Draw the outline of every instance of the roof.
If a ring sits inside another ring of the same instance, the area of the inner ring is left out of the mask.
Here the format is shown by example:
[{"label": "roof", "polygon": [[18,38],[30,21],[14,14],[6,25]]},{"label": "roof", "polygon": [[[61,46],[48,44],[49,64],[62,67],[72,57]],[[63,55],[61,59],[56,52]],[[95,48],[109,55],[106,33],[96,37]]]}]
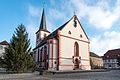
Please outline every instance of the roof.
[{"label": "roof", "polygon": [[0,41],[0,45],[8,45],[10,44],[6,41],[2,41],[1,43]]},{"label": "roof", "polygon": [[44,7],[43,9],[42,16],[40,24],[39,29],[36,33],[41,30],[43,30],[49,32],[47,29],[46,24],[46,20],[44,12]]},{"label": "roof", "polygon": [[62,30],[72,19],[74,17],[76,17],[79,23],[82,28],[82,29],[84,32],[88,40],[88,37],[85,32],[77,17],[75,14],[74,16],[64,24],[58,28],[50,34],[45,38],[42,40],[40,44],[37,44],[39,45],[34,48],[35,49],[41,46],[49,39],[56,37],[58,34],[58,30]]},{"label": "roof", "polygon": [[39,47],[44,44],[47,40],[55,37],[58,35],[58,30],[62,30],[65,26],[66,24],[67,26],[67,24],[72,18],[71,19],[61,26],[54,31],[45,38],[42,40],[40,44],[37,44],[39,45],[34,48],[35,49]]},{"label": "roof", "polygon": [[116,59],[119,55],[120,57],[120,49],[112,49],[114,50],[109,50],[104,54],[103,58],[104,60],[109,59]]},{"label": "roof", "polygon": [[88,36],[87,35],[80,22],[76,15],[74,15],[77,19],[81,27],[87,38],[89,40]]},{"label": "roof", "polygon": [[90,57],[91,57],[102,58],[96,54],[92,52],[90,52]]}]

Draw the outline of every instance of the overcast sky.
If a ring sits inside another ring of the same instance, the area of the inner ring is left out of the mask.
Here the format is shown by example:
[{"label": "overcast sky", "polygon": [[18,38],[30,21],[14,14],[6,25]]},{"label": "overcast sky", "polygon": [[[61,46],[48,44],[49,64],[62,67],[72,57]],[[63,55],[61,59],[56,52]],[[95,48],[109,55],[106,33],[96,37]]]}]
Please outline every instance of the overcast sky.
[{"label": "overcast sky", "polygon": [[0,0],[0,41],[5,40],[6,40],[9,42],[17,26],[22,23],[26,26],[27,32],[29,33],[29,37],[31,40],[31,45],[33,49],[35,46],[35,33],[38,29],[40,24],[41,16],[43,8],[43,2],[45,2],[44,6],[47,23],[47,29],[52,32],[53,31],[70,19],[74,14],[74,10],[75,12],[75,13],[79,19],[83,27],[87,34],[90,39],[90,47],[91,51],[101,56],[110,49],[113,49],[120,48],[120,0]]}]

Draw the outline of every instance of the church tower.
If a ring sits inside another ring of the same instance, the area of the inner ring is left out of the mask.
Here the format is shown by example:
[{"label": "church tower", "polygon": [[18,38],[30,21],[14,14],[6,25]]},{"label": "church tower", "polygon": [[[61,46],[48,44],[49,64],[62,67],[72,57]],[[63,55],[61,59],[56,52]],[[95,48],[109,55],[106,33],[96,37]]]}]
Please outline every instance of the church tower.
[{"label": "church tower", "polygon": [[46,37],[51,33],[47,30],[46,24],[46,21],[45,16],[44,9],[43,9],[41,21],[39,28],[39,29],[36,33],[36,46]]}]

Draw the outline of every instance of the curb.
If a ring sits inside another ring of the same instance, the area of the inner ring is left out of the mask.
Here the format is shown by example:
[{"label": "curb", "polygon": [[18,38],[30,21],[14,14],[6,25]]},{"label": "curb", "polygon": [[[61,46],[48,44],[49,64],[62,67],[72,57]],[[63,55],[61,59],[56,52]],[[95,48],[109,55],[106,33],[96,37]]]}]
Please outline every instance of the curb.
[{"label": "curb", "polygon": [[54,74],[52,75],[57,74],[66,74],[70,73],[68,74],[73,73],[81,73],[94,72],[106,72],[111,70],[109,69],[98,69],[96,70],[78,70],[68,71],[70,70],[66,71],[48,71],[50,70],[44,71],[46,72],[42,75],[49,75]]}]

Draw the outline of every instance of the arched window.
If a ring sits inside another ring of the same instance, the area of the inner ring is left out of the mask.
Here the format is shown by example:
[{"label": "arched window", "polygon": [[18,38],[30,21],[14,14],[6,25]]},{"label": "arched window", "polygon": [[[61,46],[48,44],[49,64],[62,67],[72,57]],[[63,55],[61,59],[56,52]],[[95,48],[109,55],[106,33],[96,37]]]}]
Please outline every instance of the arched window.
[{"label": "arched window", "polygon": [[42,56],[43,48],[41,48],[40,55],[40,60],[42,63]]},{"label": "arched window", "polygon": [[38,53],[37,60],[39,64],[39,55],[40,57],[39,48],[38,50]]},{"label": "arched window", "polygon": [[74,56],[79,56],[79,46],[77,42],[75,42],[74,47]]},{"label": "arched window", "polygon": [[47,48],[48,47],[44,46],[44,66],[46,69],[47,65],[46,66],[47,59]]}]

